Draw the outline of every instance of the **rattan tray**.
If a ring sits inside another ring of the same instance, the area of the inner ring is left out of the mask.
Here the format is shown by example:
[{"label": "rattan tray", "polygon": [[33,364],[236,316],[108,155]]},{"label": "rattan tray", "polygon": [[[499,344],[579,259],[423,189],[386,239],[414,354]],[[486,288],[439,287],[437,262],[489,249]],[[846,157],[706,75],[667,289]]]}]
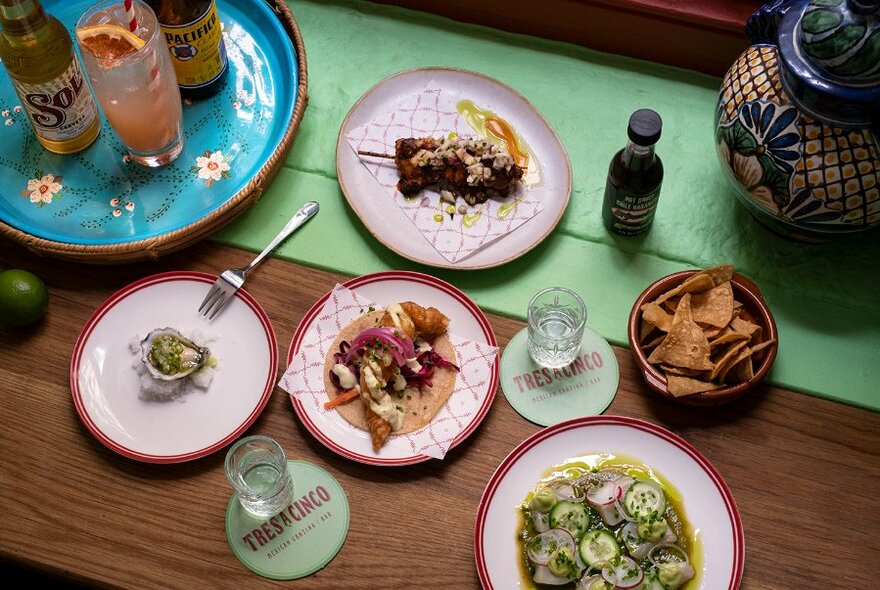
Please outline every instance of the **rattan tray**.
[{"label": "rattan tray", "polygon": [[[154,259],[199,241],[229,223],[258,200],[282,164],[294,140],[307,103],[307,66],[303,40],[295,20],[284,0],[218,0],[229,59],[230,70],[224,90],[212,98],[184,105],[185,149],[172,165],[152,171],[127,161],[126,152],[104,120],[98,141],[81,154],[60,157],[43,149],[35,139],[6,72],[0,68],[0,228],[0,234],[41,255],[81,262],[112,264]],[[70,28],[93,0],[44,0],[41,5]],[[215,178],[200,174],[199,158],[211,157],[229,164],[229,170]],[[42,182],[52,188],[32,196]]]}]

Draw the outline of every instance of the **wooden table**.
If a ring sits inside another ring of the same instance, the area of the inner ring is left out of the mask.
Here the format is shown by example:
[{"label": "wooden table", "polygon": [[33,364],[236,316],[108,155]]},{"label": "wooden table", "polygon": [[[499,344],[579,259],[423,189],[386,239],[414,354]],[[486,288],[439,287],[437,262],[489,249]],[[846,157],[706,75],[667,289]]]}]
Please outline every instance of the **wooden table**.
[{"label": "wooden table", "polygon": [[[279,440],[289,456],[322,465],[338,478],[350,497],[351,533],[339,554],[324,570],[296,582],[273,582],[250,573],[233,556],[224,537],[224,510],[231,491],[223,472],[224,451],[183,464],[158,465],[133,462],[103,447],[82,425],[72,404],[67,375],[73,344],[89,316],[106,297],[135,279],[161,271],[186,269],[213,272],[250,261],[252,253],[205,243],[157,262],[118,267],[81,266],[34,257],[8,242],[3,244],[3,267],[26,267],[46,279],[51,295],[49,314],[39,325],[24,329],[0,328],[0,501],[0,559],[8,565],[93,586],[139,588],[293,587],[298,588],[479,588],[473,553],[474,519],[481,493],[497,465],[522,440],[539,429],[514,412],[500,393],[482,425],[445,459],[403,468],[376,468],[351,462],[327,450],[300,425],[285,392],[277,388],[265,411],[248,432],[267,434]],[[715,409],[689,409],[658,398],[643,385],[627,350],[617,348],[621,374],[619,393],[607,413],[643,418],[669,428],[696,446],[723,474],[739,506],[745,530],[747,555],[743,588],[802,589],[814,581],[824,588],[874,588],[880,575],[880,511],[878,507],[880,472],[880,415],[768,386],[738,404]],[[263,304],[277,332],[282,364],[295,327],[313,302],[343,277],[272,259],[250,277],[247,288]],[[522,326],[521,322],[495,316],[490,318],[502,347]]]}]

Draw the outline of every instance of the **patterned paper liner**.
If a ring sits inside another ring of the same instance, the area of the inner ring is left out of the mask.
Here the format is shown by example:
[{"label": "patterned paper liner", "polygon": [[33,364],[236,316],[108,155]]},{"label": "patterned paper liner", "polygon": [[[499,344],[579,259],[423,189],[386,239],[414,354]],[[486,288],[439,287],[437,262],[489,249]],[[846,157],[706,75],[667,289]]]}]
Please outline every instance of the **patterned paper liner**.
[{"label": "patterned paper liner", "polygon": [[[324,383],[325,360],[329,348],[343,327],[362,315],[371,307],[377,307],[376,303],[341,285],[336,285],[278,385],[336,431],[343,430],[351,439],[359,439],[359,445],[365,449],[371,448],[369,433],[356,428],[343,419],[336,410],[326,410],[323,405],[328,399]],[[447,402],[424,428],[408,434],[390,436],[383,448],[392,448],[404,453],[419,454],[439,459],[443,458],[454,440],[471,421],[480,408],[485,397],[485,383],[490,381],[498,349],[490,345],[464,339],[450,333],[449,337],[456,351],[456,363],[461,370],[457,377],[454,391]]]},{"label": "patterned paper liner", "polygon": [[[504,202],[492,199],[483,204],[469,207],[466,215],[459,213],[458,208],[464,201],[459,197],[452,215],[445,211],[447,204],[440,202],[439,192],[426,190],[414,197],[404,197],[397,189],[398,173],[394,161],[361,156],[361,162],[377,180],[390,200],[389,206],[399,206],[423,236],[442,256],[453,263],[466,258],[485,246],[505,236],[535,216],[543,208],[540,200],[529,195],[521,184]],[[430,81],[421,92],[407,97],[392,110],[380,115],[370,122],[350,132],[346,137],[353,151],[363,150],[386,153],[394,153],[396,139],[403,137],[445,137],[452,131],[461,136],[477,137],[476,133],[457,110],[454,98],[439,87],[435,81]],[[510,211],[499,215],[506,203],[507,208],[521,198]],[[470,225],[463,222],[466,216],[477,219]]]}]

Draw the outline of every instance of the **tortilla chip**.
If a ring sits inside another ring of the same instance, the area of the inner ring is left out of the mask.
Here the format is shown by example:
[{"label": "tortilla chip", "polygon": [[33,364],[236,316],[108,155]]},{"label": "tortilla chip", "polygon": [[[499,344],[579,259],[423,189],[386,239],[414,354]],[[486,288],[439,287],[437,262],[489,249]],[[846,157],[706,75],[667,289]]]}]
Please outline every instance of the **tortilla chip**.
[{"label": "tortilla chip", "polygon": [[681,298],[675,310],[672,325],[687,321],[693,322],[692,309],[692,296],[689,294],[685,294]]},{"label": "tortilla chip", "polygon": [[718,286],[726,282],[730,282],[734,273],[734,266],[731,264],[724,264],[704,270],[703,273],[704,273],[711,277],[715,286]]},{"label": "tortilla chip", "polygon": [[752,372],[751,363],[751,358],[752,352],[749,347],[745,347],[730,361],[724,369],[719,372],[717,379],[720,382],[726,382],[727,375],[732,368],[743,362],[748,362],[749,366],[749,372]]},{"label": "tortilla chip", "polygon": [[693,295],[691,302],[694,321],[720,328],[727,326],[732,317],[734,299],[730,282],[726,282],[706,292]]},{"label": "tortilla chip", "polygon": [[661,304],[663,308],[666,308],[670,313],[674,314],[678,306],[681,296],[676,296],[665,301]]},{"label": "tortilla chip", "polygon": [[676,398],[712,390],[721,387],[718,384],[673,374],[667,376],[667,387],[670,393]]},{"label": "tortilla chip", "polygon": [[701,293],[710,290],[715,286],[710,276],[700,272],[690,277],[678,286],[663,294],[656,299],[654,303],[660,304],[676,295],[688,293]]},{"label": "tortilla chip", "polygon": [[649,323],[664,332],[669,332],[673,320],[673,316],[664,311],[660,305],[656,303],[650,303],[642,306],[642,320]]},{"label": "tortilla chip", "polygon": [[715,286],[711,277],[703,272],[700,272],[690,277],[681,284],[679,292],[683,294],[688,293],[700,293],[705,292],[711,289]]},{"label": "tortilla chip", "polygon": [[714,349],[721,345],[742,340],[749,341],[749,336],[732,330],[729,328],[724,328],[715,338],[709,337],[710,349]]},{"label": "tortilla chip", "polygon": [[647,343],[641,345],[642,350],[646,352],[651,349],[657,346],[665,340],[668,334],[661,334],[655,338]]},{"label": "tortilla chip", "polygon": [[726,328],[712,327],[708,327],[700,322],[699,326],[700,325],[709,340],[711,340],[719,335]]},{"label": "tortilla chip", "polygon": [[702,370],[710,370],[714,368],[709,358],[710,352],[708,340],[703,331],[691,318],[690,294],[686,294],[682,298],[675,315],[669,333],[663,342],[653,351],[648,359],[649,363],[664,363],[683,368]]},{"label": "tortilla chip", "polygon": [[772,338],[765,341],[757,344],[751,347],[752,355],[759,351],[774,343],[775,343],[775,339]]},{"label": "tortilla chip", "polygon": [[739,341],[729,347],[723,355],[714,362],[715,366],[709,376],[709,380],[714,380],[721,372],[729,369],[728,365],[747,344],[747,341]]},{"label": "tortilla chip", "polygon": [[761,327],[751,322],[738,318],[734,318],[730,325],[733,330],[737,332],[745,335],[750,338],[760,331]]},{"label": "tortilla chip", "polygon": [[676,367],[669,365],[661,364],[660,367],[664,372],[679,375],[691,377],[696,377],[705,372],[703,371],[691,369],[687,369]]},{"label": "tortilla chip", "polygon": [[753,357],[749,356],[738,363],[731,367],[732,377],[735,382],[743,382],[751,380],[755,376],[754,369]]},{"label": "tortilla chip", "polygon": [[639,338],[639,342],[644,342],[647,337],[654,331],[655,327],[654,325],[648,322],[643,318],[640,323]]}]

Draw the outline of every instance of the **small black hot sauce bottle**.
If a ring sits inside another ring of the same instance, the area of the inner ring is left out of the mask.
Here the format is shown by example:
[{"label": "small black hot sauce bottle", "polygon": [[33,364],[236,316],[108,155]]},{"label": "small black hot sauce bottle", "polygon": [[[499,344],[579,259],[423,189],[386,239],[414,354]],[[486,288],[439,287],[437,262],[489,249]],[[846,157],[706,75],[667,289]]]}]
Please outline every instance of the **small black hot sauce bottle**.
[{"label": "small black hot sauce bottle", "polygon": [[627,131],[629,140],[626,146],[615,155],[610,165],[606,183],[603,206],[603,220],[609,231],[622,236],[634,236],[646,232],[652,224],[663,178],[663,168],[661,160],[655,153],[655,145],[661,136],[662,121],[658,113],[649,109],[640,109],[632,114],[629,120]]}]

